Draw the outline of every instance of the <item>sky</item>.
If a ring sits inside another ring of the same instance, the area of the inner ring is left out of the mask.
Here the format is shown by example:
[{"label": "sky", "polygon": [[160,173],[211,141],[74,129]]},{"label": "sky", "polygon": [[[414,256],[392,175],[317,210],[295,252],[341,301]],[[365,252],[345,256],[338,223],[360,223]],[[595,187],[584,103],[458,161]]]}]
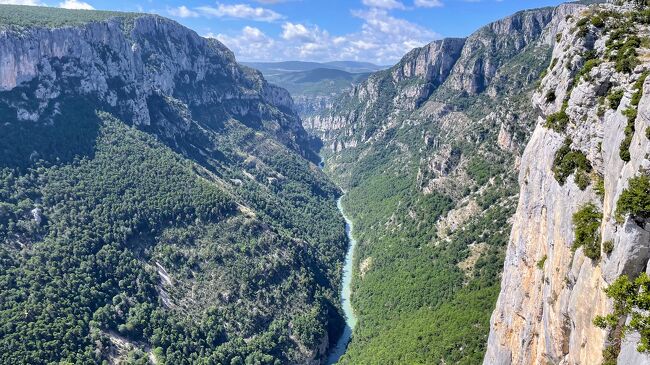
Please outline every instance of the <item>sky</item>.
[{"label": "sky", "polygon": [[169,17],[194,30],[202,36],[217,38],[232,50],[240,61],[281,61],[285,60],[324,61],[345,60],[364,61],[382,65],[391,65],[412,49],[444,37],[466,37],[481,26],[520,10],[561,4],[562,0],[167,0],[163,1],[143,0],[0,0],[0,3],[53,6],[71,8],[150,12]]}]

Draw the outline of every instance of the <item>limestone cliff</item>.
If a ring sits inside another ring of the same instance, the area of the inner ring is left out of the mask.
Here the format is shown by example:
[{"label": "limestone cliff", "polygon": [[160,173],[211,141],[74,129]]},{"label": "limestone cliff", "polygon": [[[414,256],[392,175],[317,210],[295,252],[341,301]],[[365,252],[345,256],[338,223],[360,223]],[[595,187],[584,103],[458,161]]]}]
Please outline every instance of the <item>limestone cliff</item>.
[{"label": "limestone cliff", "polygon": [[[619,38],[624,42],[635,37],[643,38],[650,35],[646,21],[631,15],[634,10],[631,6],[594,5],[581,7],[563,15],[557,14],[556,40],[551,65],[533,99],[533,105],[539,112],[538,123],[522,157],[519,176],[520,195],[506,256],[499,299],[491,320],[491,331],[484,364],[598,364],[602,362],[625,364],[650,364],[650,357],[636,352],[636,334],[629,333],[618,350],[619,332],[598,329],[593,322],[595,316],[612,312],[612,303],[603,290],[622,274],[634,277],[645,271],[650,257],[650,227],[647,220],[626,218],[619,223],[615,218],[617,202],[633,177],[648,173],[650,141],[646,132],[650,124],[650,84],[643,73],[650,68],[647,48],[633,41],[632,50],[616,46]],[[590,202],[603,213],[592,253],[585,247],[576,247],[576,226],[573,222],[574,214]],[[569,147],[575,156],[586,156],[584,167],[570,168],[571,176],[562,181],[562,167]],[[614,349],[605,359],[602,351],[607,348]],[[626,158],[625,139],[629,142]],[[637,109],[638,116],[630,115]]]},{"label": "limestone cliff", "polygon": [[[215,39],[207,39],[171,20],[156,15],[96,12],[100,17],[74,25],[51,26],[47,23],[24,26],[4,26],[0,28],[0,91],[13,90],[16,86],[37,85],[36,101],[19,106],[16,120],[45,122],[52,119],[52,105],[62,93],[78,93],[101,101],[114,112],[137,125],[154,128],[165,135],[172,136],[187,130],[187,125],[171,122],[151,113],[154,104],[180,104],[188,107],[213,105],[212,118],[220,123],[232,118],[246,119],[265,128],[289,146],[306,154],[306,135],[294,110],[293,100],[287,91],[267,83],[259,72],[238,64],[232,52]],[[18,16],[28,17],[19,6],[11,10]]]},{"label": "limestone cliff", "polygon": [[[441,100],[455,99],[459,96],[476,96],[486,91],[495,96],[502,86],[524,88],[533,81],[535,65],[528,65],[524,69],[510,70],[507,65],[531,47],[539,47],[550,44],[552,40],[547,36],[548,28],[552,26],[552,7],[521,12],[483,27],[466,39],[442,39],[412,51],[390,69],[372,74],[367,80],[342,95],[325,108],[319,115],[307,118],[303,124],[305,128],[320,136],[328,147],[336,151],[366,142],[398,120],[406,113],[410,113],[418,109],[434,94],[439,94]],[[518,85],[514,85],[513,78],[523,76]],[[439,110],[443,115],[451,110]]]}]

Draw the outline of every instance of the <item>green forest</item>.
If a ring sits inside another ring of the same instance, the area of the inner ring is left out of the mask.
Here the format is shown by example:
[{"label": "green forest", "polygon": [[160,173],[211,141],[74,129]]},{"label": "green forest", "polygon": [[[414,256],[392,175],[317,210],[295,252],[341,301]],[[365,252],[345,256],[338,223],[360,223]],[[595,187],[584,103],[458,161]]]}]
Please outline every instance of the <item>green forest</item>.
[{"label": "green forest", "polygon": [[[92,102],[61,97],[62,111],[49,126],[17,124],[9,118],[0,128],[3,146],[20,142],[22,147],[2,156],[0,175],[0,306],[0,362],[18,364],[88,364],[104,362],[115,356],[135,365],[155,356],[159,364],[283,364],[306,356],[297,349],[317,349],[326,333],[335,338],[343,326],[338,301],[338,279],[345,245],[344,224],[335,203],[340,191],[311,163],[273,139],[232,120],[225,131],[206,132],[209,139],[222,151],[200,165],[187,159],[157,137],[130,126],[109,113],[94,111]],[[8,103],[14,98],[7,94],[2,100]],[[11,104],[1,105],[11,112]]]}]

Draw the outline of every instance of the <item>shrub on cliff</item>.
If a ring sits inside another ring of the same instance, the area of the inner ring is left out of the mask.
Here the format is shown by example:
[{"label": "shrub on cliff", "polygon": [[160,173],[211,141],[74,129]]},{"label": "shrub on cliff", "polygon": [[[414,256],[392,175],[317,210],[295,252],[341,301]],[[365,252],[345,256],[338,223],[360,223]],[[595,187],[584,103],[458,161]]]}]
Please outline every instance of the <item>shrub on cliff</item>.
[{"label": "shrub on cliff", "polygon": [[562,146],[556,153],[553,165],[554,176],[560,185],[564,185],[571,174],[575,173],[575,177],[574,180],[581,190],[585,190],[590,182],[589,174],[592,170],[592,166],[591,164],[583,152],[571,149],[571,139],[567,138]]},{"label": "shrub on cliff", "polygon": [[614,301],[614,309],[613,313],[603,316],[597,316],[594,320],[594,324],[598,327],[604,329],[612,329],[617,327],[620,319],[630,316],[630,321],[624,324],[621,332],[622,336],[631,331],[635,331],[639,333],[640,337],[637,347],[638,352],[646,352],[650,351],[650,317],[647,313],[647,310],[650,306],[650,278],[646,273],[642,273],[635,280],[631,280],[627,275],[622,275],[609,286],[605,291],[606,295]]},{"label": "shrub on cliff", "polygon": [[573,221],[575,236],[573,247],[574,250],[582,246],[585,254],[585,255],[593,260],[599,259],[601,254],[601,236],[599,230],[602,219],[602,214],[594,204],[589,203],[576,212],[573,216]]},{"label": "shrub on cliff", "polygon": [[629,184],[628,188],[624,190],[618,200],[615,214],[617,222],[623,222],[625,216],[630,215],[637,220],[643,220],[650,219],[650,176],[643,174],[629,180]]}]

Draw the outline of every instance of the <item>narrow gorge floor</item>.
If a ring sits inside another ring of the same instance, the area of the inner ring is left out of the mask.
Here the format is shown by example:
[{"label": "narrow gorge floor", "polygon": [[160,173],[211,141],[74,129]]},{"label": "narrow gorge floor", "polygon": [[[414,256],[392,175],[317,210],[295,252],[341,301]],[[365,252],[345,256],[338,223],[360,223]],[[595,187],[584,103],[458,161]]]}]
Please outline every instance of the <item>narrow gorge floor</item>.
[{"label": "narrow gorge floor", "polygon": [[343,356],[351,339],[353,331],[356,325],[357,321],[351,302],[353,269],[353,264],[354,252],[357,244],[352,234],[353,224],[351,220],[345,215],[342,204],[343,197],[340,197],[337,202],[337,206],[346,223],[346,232],[349,242],[348,250],[346,256],[343,271],[341,291],[341,305],[345,314],[346,325],[343,332],[336,345],[332,350],[328,358],[327,363],[329,365],[337,363],[339,359]]}]

